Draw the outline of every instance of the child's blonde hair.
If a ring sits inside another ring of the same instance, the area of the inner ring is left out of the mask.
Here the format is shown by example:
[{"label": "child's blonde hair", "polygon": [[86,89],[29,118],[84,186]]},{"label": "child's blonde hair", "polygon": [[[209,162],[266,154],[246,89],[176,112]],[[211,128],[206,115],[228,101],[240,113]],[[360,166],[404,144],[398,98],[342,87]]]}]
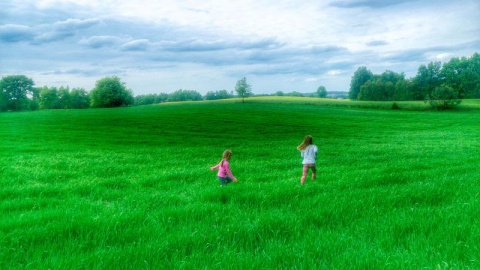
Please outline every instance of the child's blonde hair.
[{"label": "child's blonde hair", "polygon": [[304,139],[302,143],[296,148],[301,151],[302,150],[303,150],[308,146],[312,144],[313,144],[313,137],[311,135],[307,135]]},{"label": "child's blonde hair", "polygon": [[228,160],[231,158],[232,154],[233,154],[231,150],[225,150],[222,155],[222,160],[221,164],[223,167],[223,161]]}]

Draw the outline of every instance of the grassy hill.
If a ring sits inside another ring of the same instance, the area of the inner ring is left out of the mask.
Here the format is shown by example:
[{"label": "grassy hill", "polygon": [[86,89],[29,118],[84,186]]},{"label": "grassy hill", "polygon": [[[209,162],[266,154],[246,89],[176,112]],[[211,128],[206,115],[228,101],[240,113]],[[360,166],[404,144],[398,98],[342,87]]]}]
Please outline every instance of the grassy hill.
[{"label": "grassy hill", "polygon": [[[470,269],[480,268],[480,195],[478,158],[480,154],[480,105],[478,100],[465,101],[458,110],[447,112],[422,111],[423,103],[399,103],[401,110],[391,110],[391,103],[360,103],[337,100],[268,97],[247,99],[244,105],[235,99],[225,101],[172,103],[130,108],[44,111],[0,114],[0,269],[274,269]],[[318,179],[300,186],[301,159],[296,147],[308,133],[319,147]],[[221,189],[215,174],[208,168],[219,162],[224,149],[232,149],[231,169],[239,181]]]}]

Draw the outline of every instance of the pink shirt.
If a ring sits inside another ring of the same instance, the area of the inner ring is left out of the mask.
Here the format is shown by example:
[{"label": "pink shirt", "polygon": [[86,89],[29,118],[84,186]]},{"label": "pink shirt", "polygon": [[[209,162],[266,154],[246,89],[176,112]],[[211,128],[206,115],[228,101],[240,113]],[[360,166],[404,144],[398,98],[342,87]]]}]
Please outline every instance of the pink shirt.
[{"label": "pink shirt", "polygon": [[227,160],[223,160],[223,167],[221,162],[213,167],[211,167],[211,170],[217,169],[218,167],[218,171],[217,176],[220,177],[224,178],[228,175],[232,180],[236,180],[236,179],[233,175],[230,169],[229,163]]}]

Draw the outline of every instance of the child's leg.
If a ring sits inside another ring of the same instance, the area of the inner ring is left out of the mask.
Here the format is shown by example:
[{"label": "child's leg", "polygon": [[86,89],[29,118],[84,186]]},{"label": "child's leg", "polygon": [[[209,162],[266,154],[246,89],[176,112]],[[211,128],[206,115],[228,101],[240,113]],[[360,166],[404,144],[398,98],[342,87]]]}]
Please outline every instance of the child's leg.
[{"label": "child's leg", "polygon": [[226,184],[226,178],[218,177],[219,181],[220,181],[220,185],[223,186],[227,185]]},{"label": "child's leg", "polygon": [[225,180],[225,184],[228,184],[232,182],[232,179],[228,176],[226,176]]},{"label": "child's leg", "polygon": [[315,164],[311,167],[312,171],[312,181],[316,179],[316,165]]},{"label": "child's leg", "polygon": [[307,176],[308,172],[308,165],[306,164],[303,165],[303,170],[301,180],[301,182],[300,182],[302,186],[305,182],[305,180]]}]

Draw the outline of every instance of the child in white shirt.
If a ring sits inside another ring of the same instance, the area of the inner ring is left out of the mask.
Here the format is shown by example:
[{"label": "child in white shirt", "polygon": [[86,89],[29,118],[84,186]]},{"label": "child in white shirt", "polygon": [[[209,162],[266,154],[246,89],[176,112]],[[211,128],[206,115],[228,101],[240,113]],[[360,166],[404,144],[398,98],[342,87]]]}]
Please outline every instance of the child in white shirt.
[{"label": "child in white shirt", "polygon": [[303,165],[303,171],[300,184],[303,185],[308,174],[308,170],[311,169],[312,171],[312,181],[315,180],[316,176],[316,158],[318,150],[317,146],[313,144],[313,138],[311,135],[307,135],[304,139],[302,143],[296,148],[301,151],[301,156],[303,159],[302,163]]}]

